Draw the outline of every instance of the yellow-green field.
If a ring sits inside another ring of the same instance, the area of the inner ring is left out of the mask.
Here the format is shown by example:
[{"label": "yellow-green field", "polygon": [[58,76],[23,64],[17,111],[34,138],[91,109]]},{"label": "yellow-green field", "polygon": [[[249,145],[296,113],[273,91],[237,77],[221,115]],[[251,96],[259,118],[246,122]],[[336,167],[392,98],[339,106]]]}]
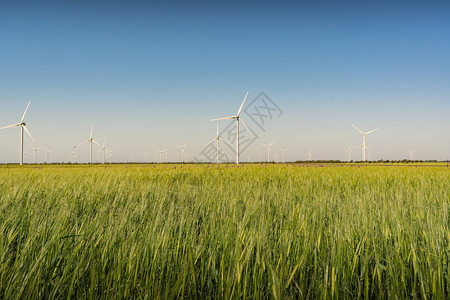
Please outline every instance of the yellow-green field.
[{"label": "yellow-green field", "polygon": [[450,298],[450,292],[450,195],[450,169],[444,164],[411,166],[315,165],[258,165],[235,167],[231,165],[168,165],[46,166],[0,166],[0,298],[182,298],[312,298]]}]

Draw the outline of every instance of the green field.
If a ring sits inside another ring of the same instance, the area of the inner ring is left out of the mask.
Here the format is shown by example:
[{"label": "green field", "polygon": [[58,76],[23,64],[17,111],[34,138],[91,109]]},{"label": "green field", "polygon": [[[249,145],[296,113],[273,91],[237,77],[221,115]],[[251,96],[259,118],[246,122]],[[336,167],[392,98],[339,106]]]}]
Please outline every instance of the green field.
[{"label": "green field", "polygon": [[229,165],[155,165],[67,166],[0,166],[0,298],[182,298],[390,298],[450,298],[450,169],[444,164],[410,166],[272,165],[257,165]]}]

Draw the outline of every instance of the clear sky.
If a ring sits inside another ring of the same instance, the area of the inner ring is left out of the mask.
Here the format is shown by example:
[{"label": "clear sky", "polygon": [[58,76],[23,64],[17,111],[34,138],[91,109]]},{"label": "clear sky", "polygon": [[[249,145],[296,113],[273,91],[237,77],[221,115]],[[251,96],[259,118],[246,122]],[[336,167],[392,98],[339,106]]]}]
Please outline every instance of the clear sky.
[{"label": "clear sky", "polygon": [[[146,152],[152,161],[160,159],[157,149],[168,150],[168,160],[180,160],[180,151],[172,145],[190,143],[186,149],[188,158],[198,157],[205,144],[215,136],[216,124],[208,119],[236,114],[245,93],[249,91],[248,104],[261,92],[265,92],[283,112],[258,131],[258,139],[241,154],[241,161],[256,160],[259,150],[266,157],[266,149],[259,145],[276,139],[272,152],[281,159],[279,147],[291,149],[286,154],[286,160],[304,159],[311,148],[315,159],[347,159],[347,147],[362,144],[362,136],[350,126],[351,122],[365,131],[377,128],[381,130],[366,137],[372,159],[403,159],[409,156],[407,150],[415,150],[415,159],[450,159],[450,2],[433,1],[307,1],[303,3],[268,1],[212,3],[208,1],[197,2],[175,1],[147,4],[143,1],[36,1],[1,1],[0,8],[0,127],[19,121],[28,101],[32,101],[26,120],[29,129],[40,145],[52,150],[50,161],[68,161],[73,147],[89,137],[90,126],[94,125],[94,139],[112,148],[114,161],[142,161]],[[0,162],[18,162],[19,128],[0,130]],[[77,161],[88,161],[88,146],[76,150]],[[26,138],[27,161],[31,161],[32,153],[30,139]],[[361,151],[355,148],[352,158],[361,160]],[[43,161],[43,152],[39,152],[39,160]],[[257,131],[250,119],[249,126]],[[229,124],[223,121],[221,129]]]}]

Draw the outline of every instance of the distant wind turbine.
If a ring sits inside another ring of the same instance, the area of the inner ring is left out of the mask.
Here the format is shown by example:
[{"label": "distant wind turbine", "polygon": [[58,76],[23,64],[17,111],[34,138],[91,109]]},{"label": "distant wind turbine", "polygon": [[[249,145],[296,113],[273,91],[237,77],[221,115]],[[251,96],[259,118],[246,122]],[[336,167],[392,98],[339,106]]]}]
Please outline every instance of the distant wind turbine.
[{"label": "distant wind turbine", "polygon": [[106,141],[104,139],[103,144],[101,147],[97,152],[97,153],[102,151],[103,153],[103,164],[105,164],[106,160],[106,153],[108,150],[105,145]]},{"label": "distant wind turbine", "polygon": [[414,157],[415,150],[408,150],[409,154],[409,158],[411,161],[415,158]]},{"label": "distant wind turbine", "polygon": [[220,141],[221,140],[225,142],[231,146],[232,146],[227,140],[223,138],[219,135],[219,130],[218,123],[217,121],[216,128],[216,137],[206,144],[205,146],[207,146],[215,141],[216,141],[216,146],[217,150],[216,161],[217,165],[219,163],[220,147],[219,143]]},{"label": "distant wind turbine", "polygon": [[262,155],[261,151],[258,151],[258,156],[260,163],[262,160]]},{"label": "distant wind turbine", "polygon": [[376,129],[366,132],[364,132],[355,126],[356,125],[351,124],[355,129],[363,135],[363,144],[359,146],[357,146],[357,148],[361,147],[362,149],[362,161],[366,161],[366,147],[367,149],[366,142],[366,135],[367,135],[376,131],[380,130],[380,128]]},{"label": "distant wind turbine", "polygon": [[27,106],[25,110],[21,119],[20,123],[15,124],[7,126],[0,128],[0,130],[3,129],[14,127],[20,127],[21,131],[20,138],[20,165],[23,165],[23,158],[24,154],[23,149],[24,135],[24,131],[26,132],[33,141],[35,141],[35,140],[32,136],[28,130],[26,126],[26,122],[24,120],[28,109],[31,103],[31,101],[30,101]]},{"label": "distant wind turbine", "polygon": [[271,162],[270,161],[271,147],[274,142],[275,144],[275,140],[273,141],[269,144],[262,144],[261,142],[261,145],[267,147],[267,156],[268,154],[267,162]]},{"label": "distant wind turbine", "polygon": [[49,154],[54,151],[51,151],[46,148],[44,148],[45,154],[45,156],[47,160],[47,165],[49,162]]},{"label": "distant wind turbine", "polygon": [[36,147],[32,146],[31,148],[33,149],[34,155],[34,164],[38,163],[37,162],[37,151],[42,147]]},{"label": "distant wind turbine", "polygon": [[90,164],[92,164],[92,143],[94,143],[98,146],[101,147],[93,138],[93,126],[91,126],[90,136],[89,139],[88,139],[76,146],[73,147],[75,148],[79,147],[87,143],[90,143]]},{"label": "distant wind turbine", "polygon": [[188,144],[188,143],[182,146],[178,145],[174,145],[177,147],[181,149],[182,155],[182,163],[184,163],[184,156],[185,148]]},{"label": "distant wind turbine", "polygon": [[313,156],[312,153],[312,148],[309,149],[311,150],[307,153],[304,154],[308,155],[308,159],[310,162]]},{"label": "distant wind turbine", "polygon": [[345,152],[348,153],[348,160],[350,163],[351,159],[351,153],[353,153],[352,150],[352,148],[350,144],[349,147],[347,151]]},{"label": "distant wind turbine", "polygon": [[284,149],[280,148],[280,149],[282,152],[282,161],[284,164],[285,160],[285,152],[289,151],[291,149]]},{"label": "distant wind turbine", "polygon": [[245,97],[236,115],[234,116],[227,117],[209,120],[212,121],[222,120],[229,119],[235,119],[236,121],[236,133],[237,137],[236,142],[236,164],[239,164],[239,123],[241,122],[250,134],[255,137],[255,136],[251,130],[248,127],[244,121],[240,118],[240,114],[244,105],[244,104],[249,92],[247,92]]},{"label": "distant wind turbine", "polygon": [[163,155],[167,152],[164,150],[158,150],[158,151],[160,154],[160,158],[159,163],[162,163],[163,161]]},{"label": "distant wind turbine", "polygon": [[74,152],[74,149],[71,153],[71,160],[72,164],[74,164],[74,160],[76,156]]}]

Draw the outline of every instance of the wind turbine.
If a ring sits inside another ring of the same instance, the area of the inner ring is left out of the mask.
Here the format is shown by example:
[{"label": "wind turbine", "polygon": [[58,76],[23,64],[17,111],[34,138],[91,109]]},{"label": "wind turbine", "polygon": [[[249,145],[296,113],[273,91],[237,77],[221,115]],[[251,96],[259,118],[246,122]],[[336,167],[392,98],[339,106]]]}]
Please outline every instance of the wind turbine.
[{"label": "wind turbine", "polygon": [[412,150],[408,150],[410,159],[410,161],[412,161],[414,157],[415,150],[410,151]]},{"label": "wind turbine", "polygon": [[108,153],[108,158],[110,159],[110,163],[112,160],[112,154],[113,150],[112,149],[108,149],[106,150]]},{"label": "wind turbine", "polygon": [[217,154],[216,161],[217,165],[219,162],[219,157],[220,153],[219,142],[221,140],[225,142],[231,146],[232,146],[226,139],[222,138],[219,134],[218,122],[217,121],[216,132],[216,137],[206,144],[205,146],[207,146],[215,141],[216,141]]},{"label": "wind turbine", "polygon": [[47,165],[49,162],[49,154],[54,151],[51,151],[46,148],[44,148],[45,154],[46,159],[47,157]]},{"label": "wind turbine", "polygon": [[351,159],[351,153],[353,153],[352,150],[352,148],[350,144],[349,147],[347,151],[345,152],[348,153],[348,160],[350,163]]},{"label": "wind turbine", "polygon": [[176,147],[181,148],[182,154],[182,163],[184,163],[184,154],[185,148],[188,144],[188,143],[182,146],[178,145],[175,145]]},{"label": "wind turbine", "polygon": [[256,137],[255,136],[248,127],[244,121],[240,118],[240,114],[244,105],[244,104],[249,92],[247,91],[246,95],[236,115],[234,116],[227,117],[209,120],[212,121],[222,120],[229,119],[235,119],[236,121],[236,132],[237,136],[236,143],[236,164],[239,164],[239,123],[242,122],[242,123],[249,133],[254,137]]},{"label": "wind turbine", "polygon": [[71,153],[71,160],[72,164],[74,164],[74,160],[76,156],[75,157],[74,149]]},{"label": "wind turbine", "polygon": [[98,146],[101,147],[93,138],[93,126],[91,126],[90,136],[89,139],[88,139],[76,146],[74,146],[74,148],[81,147],[79,146],[83,145],[87,143],[90,143],[90,164],[92,164],[92,143],[94,143]]},{"label": "wind turbine", "polygon": [[312,154],[312,148],[309,149],[311,150],[307,153],[304,154],[308,155],[308,160],[311,161],[313,155]]},{"label": "wind turbine", "polygon": [[98,149],[97,153],[101,151],[103,152],[103,164],[105,164],[105,155],[107,150],[108,152],[108,150],[105,145],[106,141],[104,139],[103,144],[99,150]]},{"label": "wind turbine", "polygon": [[38,163],[37,162],[37,151],[42,147],[32,147],[34,146],[30,147],[33,149],[34,155],[34,164]]},{"label": "wind turbine", "polygon": [[289,149],[284,149],[280,148],[280,149],[282,152],[282,160],[283,164],[285,161],[285,152],[291,150]]},{"label": "wind turbine", "polygon": [[262,155],[261,151],[258,151],[258,154],[259,162],[262,162]]},{"label": "wind turbine", "polygon": [[262,143],[260,144],[266,147],[267,147],[267,153],[268,155],[267,162],[271,162],[270,161],[271,148],[272,144],[276,141],[275,140],[273,141],[269,144],[262,144]]},{"label": "wind turbine", "polygon": [[162,163],[162,159],[163,155],[167,152],[164,150],[158,150],[160,154],[160,158],[159,163]]},{"label": "wind turbine", "polygon": [[23,149],[24,135],[24,131],[26,132],[33,141],[35,141],[35,140],[32,136],[28,130],[26,126],[26,122],[24,120],[28,109],[31,103],[31,101],[30,101],[27,106],[25,110],[21,119],[20,123],[15,124],[7,126],[0,128],[0,130],[3,129],[14,127],[20,127],[21,131],[20,138],[20,165],[23,165],[23,153],[24,155]]},{"label": "wind turbine", "polygon": [[366,135],[367,135],[376,131],[380,130],[380,128],[376,129],[366,132],[364,132],[355,126],[356,125],[351,124],[355,129],[363,135],[363,144],[359,146],[357,146],[357,148],[361,147],[362,149],[362,160],[365,161],[366,161],[366,147],[367,149],[366,142]]}]

